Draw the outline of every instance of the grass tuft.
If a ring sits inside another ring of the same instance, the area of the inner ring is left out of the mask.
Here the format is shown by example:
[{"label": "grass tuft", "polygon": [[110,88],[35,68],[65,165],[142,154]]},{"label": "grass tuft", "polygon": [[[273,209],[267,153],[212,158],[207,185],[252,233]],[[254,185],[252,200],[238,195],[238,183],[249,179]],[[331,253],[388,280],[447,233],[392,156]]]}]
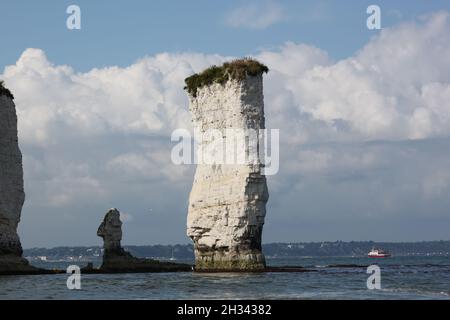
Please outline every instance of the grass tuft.
[{"label": "grass tuft", "polygon": [[186,86],[183,88],[196,98],[198,88],[215,83],[225,84],[227,81],[232,79],[242,81],[248,76],[256,76],[263,73],[267,73],[269,71],[268,67],[254,59],[250,58],[243,58],[224,63],[223,65],[219,67],[214,65],[205,70],[201,73],[193,75],[185,79]]}]

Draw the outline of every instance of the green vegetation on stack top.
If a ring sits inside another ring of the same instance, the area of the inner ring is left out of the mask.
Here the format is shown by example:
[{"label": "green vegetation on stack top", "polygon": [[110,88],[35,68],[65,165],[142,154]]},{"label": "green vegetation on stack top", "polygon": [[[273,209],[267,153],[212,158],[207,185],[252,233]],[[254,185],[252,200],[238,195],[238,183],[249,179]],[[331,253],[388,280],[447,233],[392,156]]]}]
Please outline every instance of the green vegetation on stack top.
[{"label": "green vegetation on stack top", "polygon": [[4,81],[0,80],[0,96],[4,96],[3,95],[8,97],[12,99],[14,99],[14,97],[10,91],[5,87],[4,86]]},{"label": "green vegetation on stack top", "polygon": [[242,81],[248,76],[257,76],[258,74],[267,73],[269,70],[267,66],[251,58],[245,58],[243,59],[239,59],[224,63],[223,65],[219,67],[214,65],[205,70],[199,74],[195,74],[185,79],[186,86],[183,88],[195,97],[197,93],[197,89],[201,88],[201,87],[215,83],[225,84],[228,80],[232,79]]}]

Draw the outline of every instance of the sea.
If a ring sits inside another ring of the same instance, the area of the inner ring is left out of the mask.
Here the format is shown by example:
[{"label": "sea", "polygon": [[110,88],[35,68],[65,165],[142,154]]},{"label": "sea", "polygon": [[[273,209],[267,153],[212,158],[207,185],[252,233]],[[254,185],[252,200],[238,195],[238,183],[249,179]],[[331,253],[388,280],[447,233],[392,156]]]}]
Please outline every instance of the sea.
[{"label": "sea", "polygon": [[[301,266],[313,272],[261,273],[196,273],[190,272],[168,273],[120,274],[81,274],[81,290],[70,290],[67,286],[69,274],[22,276],[0,276],[0,299],[91,299],[95,300],[112,299],[284,299],[379,299],[450,300],[450,256],[395,256],[390,258],[378,259],[363,257],[317,257],[267,258],[267,264],[271,266]],[[368,279],[372,274],[367,272],[370,265],[379,266],[380,288],[369,289],[367,285]],[[53,268],[65,268],[74,262],[34,262],[38,267]]]}]

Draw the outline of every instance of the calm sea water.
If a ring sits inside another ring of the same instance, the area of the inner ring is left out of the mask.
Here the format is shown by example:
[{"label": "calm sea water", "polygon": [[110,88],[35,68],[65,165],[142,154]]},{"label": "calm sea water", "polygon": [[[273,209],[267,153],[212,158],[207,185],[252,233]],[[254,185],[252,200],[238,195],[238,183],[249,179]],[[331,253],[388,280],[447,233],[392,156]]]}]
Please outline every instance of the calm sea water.
[{"label": "calm sea water", "polygon": [[[319,272],[303,273],[226,274],[166,273],[142,274],[88,275],[82,275],[82,290],[68,290],[66,286],[67,275],[17,276],[0,276],[0,299],[450,299],[450,257],[394,257],[387,259],[378,259],[339,257],[330,258],[306,258],[268,259],[268,264],[273,266],[290,265],[299,265],[317,270]],[[337,267],[333,265],[350,265],[348,264],[360,265],[378,264],[381,269],[381,290],[368,290],[366,286],[367,277],[366,268],[354,267]],[[70,263],[48,263],[41,265],[48,268],[63,267]]]}]

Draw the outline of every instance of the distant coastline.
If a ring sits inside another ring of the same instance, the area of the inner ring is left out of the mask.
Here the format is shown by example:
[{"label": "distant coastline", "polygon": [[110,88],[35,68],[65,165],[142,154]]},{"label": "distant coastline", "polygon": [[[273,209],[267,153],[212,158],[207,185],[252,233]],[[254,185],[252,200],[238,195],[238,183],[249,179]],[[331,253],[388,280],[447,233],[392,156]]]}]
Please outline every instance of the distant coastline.
[{"label": "distant coastline", "polygon": [[[450,241],[445,241],[402,242],[385,242],[359,241],[313,242],[281,243],[271,243],[263,244],[263,251],[268,258],[309,257],[339,257],[365,256],[370,249],[374,246],[380,247],[398,256],[422,256],[426,255],[435,256],[450,256]],[[82,246],[75,247],[36,248],[24,249],[23,256],[32,261],[93,261],[100,260],[103,254],[101,246]],[[193,246],[189,244],[178,244],[176,245],[154,245],[124,246],[124,248],[136,257],[165,259],[188,260],[194,259],[194,255]]]}]

